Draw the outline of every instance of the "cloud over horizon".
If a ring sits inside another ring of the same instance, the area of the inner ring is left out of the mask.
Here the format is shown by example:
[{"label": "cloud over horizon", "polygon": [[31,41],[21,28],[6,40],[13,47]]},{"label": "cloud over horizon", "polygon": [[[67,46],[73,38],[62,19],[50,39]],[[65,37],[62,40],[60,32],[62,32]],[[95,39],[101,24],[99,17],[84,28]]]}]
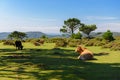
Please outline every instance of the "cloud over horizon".
[{"label": "cloud over horizon", "polygon": [[85,18],[88,20],[115,20],[120,19],[118,17],[106,16],[86,16]]},{"label": "cloud over horizon", "polygon": [[113,32],[120,32],[119,29],[120,31],[120,22],[110,22],[106,23],[101,23],[97,24],[98,28],[96,31],[100,32],[104,32],[108,30],[111,30]]}]

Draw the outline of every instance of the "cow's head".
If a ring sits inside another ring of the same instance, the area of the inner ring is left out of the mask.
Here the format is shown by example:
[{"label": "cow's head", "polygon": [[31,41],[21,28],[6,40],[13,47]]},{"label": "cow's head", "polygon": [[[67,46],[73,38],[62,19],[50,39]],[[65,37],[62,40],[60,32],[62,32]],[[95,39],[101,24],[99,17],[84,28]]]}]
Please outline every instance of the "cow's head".
[{"label": "cow's head", "polygon": [[84,48],[80,45],[76,47],[78,48],[75,49],[75,52],[77,52],[81,54],[84,50],[86,48]]}]

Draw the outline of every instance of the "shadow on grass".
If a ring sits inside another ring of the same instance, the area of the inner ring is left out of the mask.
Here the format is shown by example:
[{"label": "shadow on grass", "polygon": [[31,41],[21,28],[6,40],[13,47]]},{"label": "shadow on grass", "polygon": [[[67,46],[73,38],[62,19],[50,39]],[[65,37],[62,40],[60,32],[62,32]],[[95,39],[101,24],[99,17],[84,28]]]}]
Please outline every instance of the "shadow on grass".
[{"label": "shadow on grass", "polygon": [[105,56],[110,54],[106,52],[101,52],[99,53],[94,53],[94,56]]},{"label": "shadow on grass", "polygon": [[11,52],[18,51],[16,49],[0,49],[0,52]]},{"label": "shadow on grass", "polygon": [[[6,65],[8,64],[6,63],[13,63],[18,64],[17,69],[11,70],[10,70],[0,69],[0,71],[2,71],[11,72],[11,71],[16,73],[19,77],[12,77],[13,79],[20,78],[17,80],[22,80],[26,79],[31,80],[31,77],[23,78],[18,75],[22,75],[23,74],[27,76],[31,76],[35,77],[35,80],[50,80],[54,79],[59,80],[120,80],[120,63],[93,63],[91,60],[90,62],[77,60],[77,59],[73,57],[75,57],[78,55],[74,53],[75,52],[71,50],[57,49],[53,49],[49,50],[45,49],[37,50],[39,49],[30,49],[28,50],[24,50],[23,52],[28,54],[28,52],[30,57],[31,55],[31,58],[26,58],[28,57],[22,58],[23,57],[17,58],[12,58],[12,59],[8,57],[4,56],[1,57],[1,61],[6,61],[2,63],[1,63],[0,67],[7,66],[15,67],[17,65]],[[25,70],[29,68],[31,67],[32,67],[31,71],[27,71]],[[9,53],[9,55],[13,55],[13,53]],[[1,72],[0,74],[1,76],[4,75],[4,74],[1,75]],[[1,64],[7,64],[3,65]],[[11,76],[6,76],[9,77]],[[23,54],[25,55],[27,54]],[[9,67],[7,68],[9,69]],[[13,51],[14,53],[14,50]],[[16,54],[17,56],[17,53]]]}]

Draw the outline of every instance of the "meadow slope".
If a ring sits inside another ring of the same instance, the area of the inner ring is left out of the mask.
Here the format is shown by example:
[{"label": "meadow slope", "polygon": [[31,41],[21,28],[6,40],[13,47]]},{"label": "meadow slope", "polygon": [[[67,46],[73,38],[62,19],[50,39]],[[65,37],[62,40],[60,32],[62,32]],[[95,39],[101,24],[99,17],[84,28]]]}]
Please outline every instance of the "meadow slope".
[{"label": "meadow slope", "polygon": [[[120,51],[111,51],[108,49],[103,49],[100,47],[86,47],[90,50],[94,52],[94,56],[95,60],[86,61],[82,61],[77,59],[78,54],[74,52],[75,48],[76,47],[68,47],[54,48],[55,44],[53,43],[46,43],[40,46],[34,46],[33,44],[29,43],[23,43],[24,47],[24,50],[16,50],[14,46],[4,46],[3,43],[0,43],[0,80],[120,80]],[[110,54],[104,55],[100,55],[101,52],[105,52]]]}]

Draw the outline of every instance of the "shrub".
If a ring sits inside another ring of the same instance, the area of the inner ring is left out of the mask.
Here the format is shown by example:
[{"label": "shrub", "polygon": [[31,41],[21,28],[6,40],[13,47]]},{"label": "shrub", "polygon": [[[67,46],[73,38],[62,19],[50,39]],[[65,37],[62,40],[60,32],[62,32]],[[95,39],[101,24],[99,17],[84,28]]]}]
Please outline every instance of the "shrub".
[{"label": "shrub", "polygon": [[32,39],[26,39],[25,41],[27,42],[31,42]]},{"label": "shrub", "polygon": [[37,40],[33,40],[33,44],[36,46],[41,46],[39,45],[44,44],[44,39],[35,39]]},{"label": "shrub", "polygon": [[112,45],[111,50],[116,50],[114,51],[120,50],[120,43],[115,42],[115,43]]},{"label": "shrub", "polygon": [[113,33],[109,30],[102,35],[103,39],[110,41],[113,41],[114,40],[113,35]]},{"label": "shrub", "polygon": [[4,41],[2,40],[0,40],[0,43]]},{"label": "shrub", "polygon": [[69,40],[68,41],[68,46],[71,47],[76,47],[76,46],[81,44],[81,40],[79,39],[71,39]]},{"label": "shrub", "polygon": [[92,39],[88,39],[90,40],[86,41],[86,43],[83,43],[87,46],[101,46],[107,43],[106,41],[96,38]]},{"label": "shrub", "polygon": [[79,32],[75,34],[73,34],[72,33],[71,38],[76,39],[81,39],[82,36],[80,32]]},{"label": "shrub", "polygon": [[85,46],[94,46],[94,42],[90,41],[86,43]]},{"label": "shrub", "polygon": [[56,45],[56,47],[66,47],[67,46],[67,42],[61,41],[59,41],[55,43]]},{"label": "shrub", "polygon": [[38,42],[34,42],[35,47],[36,46],[40,46],[40,43]]},{"label": "shrub", "polygon": [[97,37],[96,36],[95,40],[100,41],[102,41],[104,39]]},{"label": "shrub", "polygon": [[56,47],[66,47],[67,45],[67,41],[61,38],[61,39],[56,41],[55,43]]},{"label": "shrub", "polygon": [[88,38],[82,38],[81,40],[82,44],[86,44],[89,40]]},{"label": "shrub", "polygon": [[41,39],[37,41],[41,44],[44,44],[45,40],[43,39]]},{"label": "shrub", "polygon": [[7,40],[3,42],[3,45],[15,45],[14,41],[10,40]]},{"label": "shrub", "polygon": [[95,46],[102,46],[106,44],[106,42],[102,41],[101,42],[99,41],[95,43],[94,42]]},{"label": "shrub", "polygon": [[111,42],[102,46],[102,48],[110,48],[110,50],[116,50],[114,51],[119,50],[120,50],[120,42],[119,42],[113,41],[115,42]]},{"label": "shrub", "polygon": [[45,35],[43,35],[39,38],[44,38],[42,39],[49,38]]},{"label": "shrub", "polygon": [[103,45],[102,48],[111,48],[114,44],[112,41],[111,43]]}]

